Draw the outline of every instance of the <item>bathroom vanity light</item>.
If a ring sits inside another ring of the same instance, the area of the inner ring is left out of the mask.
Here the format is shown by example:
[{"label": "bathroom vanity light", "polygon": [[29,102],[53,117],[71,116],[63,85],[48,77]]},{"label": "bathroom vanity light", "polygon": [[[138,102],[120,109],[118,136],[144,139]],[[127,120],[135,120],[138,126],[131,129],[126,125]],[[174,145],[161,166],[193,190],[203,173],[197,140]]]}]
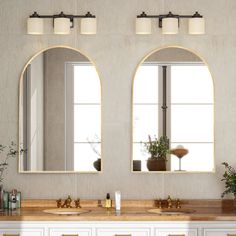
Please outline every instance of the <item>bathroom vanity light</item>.
[{"label": "bathroom vanity light", "polygon": [[143,14],[138,15],[136,19],[136,34],[151,34],[151,19],[154,18],[158,19],[158,24],[159,28],[162,28],[162,33],[165,34],[178,34],[178,31],[180,18],[186,18],[189,20],[188,29],[188,33],[197,35],[206,33],[205,32],[205,21],[202,15],[201,15],[197,12],[193,15],[178,15],[172,14],[170,11],[168,14],[162,15],[148,15],[144,12],[141,13]]},{"label": "bathroom vanity light", "polygon": [[74,18],[79,18],[81,19],[80,24],[80,30],[81,34],[96,34],[97,28],[97,24],[96,17],[89,12],[87,14],[83,15],[70,15],[64,14],[62,11],[60,14],[54,15],[40,15],[36,12],[35,12],[31,15],[30,15],[27,21],[27,33],[36,35],[45,33],[44,32],[43,27],[44,22],[43,21],[44,18],[49,18],[53,19],[53,22],[54,34],[59,34],[63,35],[70,34],[71,30],[71,28],[74,28]]}]

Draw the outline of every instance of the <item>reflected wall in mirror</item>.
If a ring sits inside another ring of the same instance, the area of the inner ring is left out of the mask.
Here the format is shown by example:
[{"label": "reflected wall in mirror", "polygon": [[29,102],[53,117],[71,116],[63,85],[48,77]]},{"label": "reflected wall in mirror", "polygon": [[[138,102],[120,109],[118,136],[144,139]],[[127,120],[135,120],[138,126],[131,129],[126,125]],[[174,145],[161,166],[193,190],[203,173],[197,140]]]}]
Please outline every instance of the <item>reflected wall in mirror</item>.
[{"label": "reflected wall in mirror", "polygon": [[19,172],[97,172],[101,170],[101,88],[100,79],[94,65],[86,56],[74,49],[63,47],[55,47],[46,50],[36,55],[28,62],[23,71],[20,81],[19,110],[20,114],[19,119],[19,142],[22,147],[27,150],[26,154],[19,158]]},{"label": "reflected wall in mirror", "polygon": [[[214,160],[214,89],[213,80],[209,71],[208,67],[201,58],[194,53],[186,49],[178,47],[166,47],[152,53],[141,63],[136,72],[133,83],[133,100],[132,104],[133,134],[132,171],[146,172],[151,171],[192,172],[213,172],[215,167]],[[163,146],[155,146],[155,140],[158,140],[160,145],[159,137],[168,137],[167,144],[169,153],[163,156],[161,153]]]}]

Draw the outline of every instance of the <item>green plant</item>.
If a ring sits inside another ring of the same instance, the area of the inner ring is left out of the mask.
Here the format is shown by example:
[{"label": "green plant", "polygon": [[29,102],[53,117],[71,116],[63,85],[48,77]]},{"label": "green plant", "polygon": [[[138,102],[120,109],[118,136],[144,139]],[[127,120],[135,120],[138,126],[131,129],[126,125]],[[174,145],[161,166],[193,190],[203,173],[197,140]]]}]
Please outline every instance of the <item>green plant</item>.
[{"label": "green plant", "polygon": [[167,136],[161,136],[159,139],[159,141],[155,136],[153,141],[150,136],[150,134],[148,137],[149,141],[144,143],[144,146],[147,152],[151,154],[151,159],[162,159],[166,160],[166,155],[170,153],[169,144],[169,138],[168,140]]},{"label": "green plant", "polygon": [[6,170],[8,166],[8,162],[9,158],[13,158],[17,156],[19,153],[20,155],[22,154],[27,151],[25,149],[24,151],[21,147],[19,151],[18,148],[18,147],[12,140],[9,145],[5,146],[5,145],[0,144],[0,182],[3,182],[4,178],[3,176],[5,171]]},{"label": "green plant", "polygon": [[221,196],[222,198],[227,194],[232,193],[236,199],[236,172],[234,168],[227,163],[225,162],[223,162],[222,165],[224,165],[225,169],[226,169],[223,175],[223,179],[221,179],[221,181],[225,181],[225,190],[222,194]]}]

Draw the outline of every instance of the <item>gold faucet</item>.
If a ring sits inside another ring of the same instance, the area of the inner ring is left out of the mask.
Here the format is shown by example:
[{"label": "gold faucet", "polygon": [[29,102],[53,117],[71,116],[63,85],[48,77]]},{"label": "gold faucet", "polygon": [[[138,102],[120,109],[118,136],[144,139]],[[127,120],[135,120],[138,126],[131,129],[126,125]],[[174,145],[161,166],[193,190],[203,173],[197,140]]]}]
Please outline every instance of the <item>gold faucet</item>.
[{"label": "gold faucet", "polygon": [[68,197],[64,202],[62,206],[62,208],[66,207],[67,208],[72,208],[71,204],[72,202],[72,200],[70,196],[68,196]]},{"label": "gold faucet", "polygon": [[172,200],[170,196],[170,194],[167,199],[167,206],[169,209],[172,208]]},{"label": "gold faucet", "polygon": [[[72,200],[70,196],[68,196],[68,198],[64,200],[64,203],[62,203],[62,199],[60,199],[56,200],[57,206],[59,208],[72,208]],[[78,197],[76,201],[75,199],[74,202],[75,208],[81,208],[80,201],[80,200]]]}]

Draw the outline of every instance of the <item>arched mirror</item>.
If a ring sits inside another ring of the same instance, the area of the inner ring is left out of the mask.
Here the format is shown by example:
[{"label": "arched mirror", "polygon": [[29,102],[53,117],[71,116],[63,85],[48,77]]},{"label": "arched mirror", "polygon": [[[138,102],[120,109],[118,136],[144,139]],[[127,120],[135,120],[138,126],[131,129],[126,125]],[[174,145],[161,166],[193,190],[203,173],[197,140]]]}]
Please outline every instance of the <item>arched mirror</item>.
[{"label": "arched mirror", "polygon": [[212,78],[207,65],[200,57],[191,51],[178,47],[168,47],[155,51],[147,56],[137,69],[133,82],[132,117],[133,123],[132,128],[133,132],[132,137],[132,171],[143,172],[156,172],[160,171],[167,172],[210,172],[214,171],[214,87]]},{"label": "arched mirror", "polygon": [[19,142],[22,147],[27,150],[25,154],[19,157],[19,172],[97,172],[101,171],[101,88],[100,79],[93,63],[85,55],[74,49],[63,47],[55,47],[43,51],[34,56],[27,64],[24,69],[20,81],[19,110]]}]

